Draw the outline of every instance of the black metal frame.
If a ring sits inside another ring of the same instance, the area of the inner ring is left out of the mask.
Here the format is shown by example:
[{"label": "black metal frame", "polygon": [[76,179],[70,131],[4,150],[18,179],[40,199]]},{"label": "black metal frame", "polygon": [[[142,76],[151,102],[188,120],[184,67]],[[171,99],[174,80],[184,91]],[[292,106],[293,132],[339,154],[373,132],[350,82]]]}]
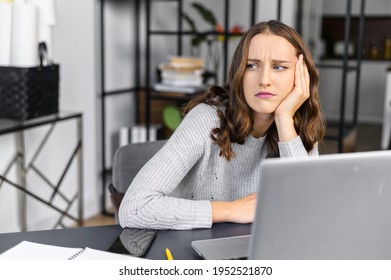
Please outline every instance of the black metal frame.
[{"label": "black metal frame", "polygon": [[[100,7],[100,39],[101,51],[100,55],[101,63],[101,128],[102,153],[101,157],[102,167],[102,186],[103,184],[101,200],[101,213],[104,215],[111,215],[107,212],[106,205],[106,192],[108,183],[107,180],[107,176],[111,171],[106,169],[106,143],[105,139],[106,133],[106,109],[105,98],[109,96],[121,94],[137,93],[140,89],[140,75],[138,70],[140,67],[140,48],[139,43],[135,43],[135,70],[135,86],[128,88],[109,91],[106,91],[105,74],[105,17],[104,13],[106,0],[101,0]],[[133,0],[135,4],[134,15],[134,22],[135,26],[134,31],[136,42],[140,41],[140,0]],[[136,99],[137,101],[137,95],[135,95]]]},{"label": "black metal frame", "polygon": [[[349,45],[350,33],[351,16],[352,0],[346,0],[346,14],[344,30],[344,54],[342,64],[334,65],[328,65],[320,64],[316,66],[319,68],[325,68],[338,69],[342,70],[341,95],[339,114],[339,119],[337,124],[338,130],[337,135],[326,135],[325,139],[336,140],[338,144],[338,152],[340,153],[344,152],[344,139],[350,132],[356,128],[358,121],[359,92],[360,88],[361,67],[362,53],[362,47],[364,35],[365,9],[365,0],[361,0],[360,12],[359,33],[357,45],[358,47],[357,51],[356,64],[353,66],[349,65],[348,46]],[[346,100],[347,82],[347,74],[353,71],[357,72],[356,73],[355,87],[354,91],[353,118],[352,123],[347,123],[345,119]]]},{"label": "black metal frame", "polygon": [[[0,190],[4,182],[20,191],[22,195],[20,202],[21,213],[20,218],[21,231],[27,231],[26,199],[26,195],[30,196],[54,210],[62,214],[53,227],[54,229],[60,226],[66,227],[62,220],[67,217],[76,222],[79,226],[83,226],[83,198],[82,143],[82,113],[61,113],[56,115],[51,115],[38,118],[27,121],[14,121],[2,119],[0,122],[0,135],[16,133],[17,146],[17,150],[13,158],[6,168],[3,174],[0,175]],[[77,138],[76,145],[72,153],[56,183],[52,183],[39,168],[34,162],[40,154],[55,128],[57,123],[66,121],[76,119],[77,123]],[[50,125],[50,127],[42,139],[29,162],[25,162],[25,146],[24,131],[44,125]],[[70,200],[61,190],[61,186],[64,179],[76,157],[78,158],[78,187],[76,192]],[[45,198],[36,194],[33,189],[27,189],[26,178],[30,171],[34,171],[52,190],[50,198]],[[18,182],[14,182],[7,176],[12,167],[16,165],[18,169]],[[78,199],[78,216],[76,217],[70,214],[69,211],[72,206]],[[67,206],[63,209],[56,205],[54,201],[55,197],[60,197]]]}]

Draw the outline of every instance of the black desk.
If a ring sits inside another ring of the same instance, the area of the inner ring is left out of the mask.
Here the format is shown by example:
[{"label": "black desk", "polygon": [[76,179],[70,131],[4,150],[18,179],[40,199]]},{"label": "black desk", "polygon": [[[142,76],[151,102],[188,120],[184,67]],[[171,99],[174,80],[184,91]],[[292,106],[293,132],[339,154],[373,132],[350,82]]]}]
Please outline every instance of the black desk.
[{"label": "black desk", "polygon": [[[87,247],[103,250],[107,250],[119,235],[122,229],[119,225],[109,225],[111,226],[88,227],[60,229],[54,230],[36,231],[0,234],[0,253],[14,246],[24,240],[53,245],[82,248]],[[165,259],[165,248],[168,247],[176,260],[183,260],[200,259],[190,245],[191,241],[201,239],[214,238],[249,234],[251,229],[251,224],[237,224],[223,223],[221,224],[215,224],[211,229],[175,230],[164,230],[158,231],[154,240],[145,257],[149,259]]]}]

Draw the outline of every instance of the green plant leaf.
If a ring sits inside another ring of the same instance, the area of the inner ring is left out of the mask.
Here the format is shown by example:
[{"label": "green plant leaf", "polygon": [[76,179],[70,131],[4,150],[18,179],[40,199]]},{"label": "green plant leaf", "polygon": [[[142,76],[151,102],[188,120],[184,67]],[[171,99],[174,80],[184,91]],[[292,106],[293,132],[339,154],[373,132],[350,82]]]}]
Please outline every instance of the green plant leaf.
[{"label": "green plant leaf", "polygon": [[191,41],[193,46],[199,46],[202,42],[206,41],[206,36],[201,34],[197,34],[199,35],[194,36]]},{"label": "green plant leaf", "polygon": [[187,22],[191,30],[191,32],[197,33],[195,32],[197,32],[195,24],[193,19],[190,18],[189,15],[182,11],[181,14],[182,18]]},{"label": "green plant leaf", "polygon": [[206,8],[202,5],[198,3],[193,3],[192,5],[200,14],[204,19],[205,20],[209,23],[214,27],[216,26],[217,22],[217,21],[212,11]]}]

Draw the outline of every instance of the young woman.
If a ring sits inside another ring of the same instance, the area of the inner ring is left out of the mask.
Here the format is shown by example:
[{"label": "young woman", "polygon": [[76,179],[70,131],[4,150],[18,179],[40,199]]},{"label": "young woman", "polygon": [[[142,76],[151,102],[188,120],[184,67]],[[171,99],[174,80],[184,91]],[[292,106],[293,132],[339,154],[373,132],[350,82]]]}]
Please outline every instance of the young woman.
[{"label": "young woman", "polygon": [[119,220],[122,227],[154,228],[159,229],[186,229],[208,227],[217,222],[251,223],[254,219],[257,190],[260,180],[259,170],[261,162],[266,158],[277,157],[300,157],[318,155],[318,143],[324,135],[324,123],[318,100],[318,75],[311,56],[300,37],[295,30],[278,21],[261,22],[249,29],[243,36],[233,56],[227,83],[224,87],[213,86],[190,102],[185,109],[186,116],[162,149],[142,168],[128,189],[119,209]]}]

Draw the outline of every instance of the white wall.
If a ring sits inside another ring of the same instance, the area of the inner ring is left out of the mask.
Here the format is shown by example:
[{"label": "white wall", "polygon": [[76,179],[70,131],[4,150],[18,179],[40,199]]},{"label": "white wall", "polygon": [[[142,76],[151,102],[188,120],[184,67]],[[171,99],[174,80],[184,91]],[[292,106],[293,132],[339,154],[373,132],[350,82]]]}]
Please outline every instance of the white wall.
[{"label": "white wall", "polygon": [[[265,21],[275,19],[277,19],[278,15],[278,1],[275,0],[269,1],[262,0],[257,2],[257,21]],[[281,3],[281,21],[290,26],[295,28],[295,19],[297,0],[292,0],[286,1],[282,0]]]},{"label": "white wall", "polygon": [[[99,212],[99,203],[98,198],[101,191],[99,172],[99,156],[100,150],[98,128],[99,115],[97,109],[96,71],[95,46],[95,0],[57,0],[58,22],[54,34],[54,61],[60,64],[60,111],[78,111],[83,113],[84,120],[83,133],[84,143],[83,147],[84,171],[84,203],[85,217],[90,217]],[[64,167],[75,144],[76,134],[75,122],[70,122],[58,124],[53,135],[42,154],[37,160],[37,164],[48,177],[56,183],[59,173]],[[0,232],[19,231],[17,203],[17,194],[9,185],[4,184],[0,190],[0,223]],[[58,214],[36,202],[34,199],[28,199],[28,230],[34,230],[51,228],[58,219]],[[0,173],[4,170],[11,155],[15,150],[15,135],[7,135],[0,138],[0,144],[2,156],[0,163]],[[25,133],[27,158],[31,158],[32,153],[49,127],[45,126]],[[48,196],[48,190],[32,172],[27,179],[27,188],[33,188],[44,196]],[[67,195],[67,190],[74,190],[76,183],[76,164],[72,164],[69,175],[65,179],[62,188]],[[16,181],[16,173],[14,169],[9,176]],[[73,215],[77,209],[73,209]]]},{"label": "white wall", "polygon": [[99,99],[97,95],[96,78],[96,73],[98,65],[95,52],[96,42],[96,26],[95,22],[96,10],[96,0],[86,0],[82,1],[74,0],[57,0],[58,20],[58,24],[55,31],[55,59],[61,64],[61,110],[70,110],[83,112],[83,144],[84,177],[85,217],[90,217],[96,214],[99,208],[97,199],[101,193],[101,189],[99,176],[100,164],[100,138],[98,122],[100,116],[98,111]]}]

